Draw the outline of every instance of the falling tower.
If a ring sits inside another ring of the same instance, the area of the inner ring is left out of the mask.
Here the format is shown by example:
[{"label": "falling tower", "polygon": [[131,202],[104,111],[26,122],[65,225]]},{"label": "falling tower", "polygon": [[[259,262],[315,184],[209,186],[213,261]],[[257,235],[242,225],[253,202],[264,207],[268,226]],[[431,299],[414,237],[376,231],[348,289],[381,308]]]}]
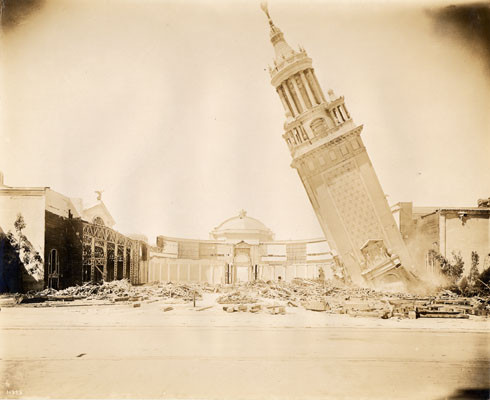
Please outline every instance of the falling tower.
[{"label": "falling tower", "polygon": [[274,49],[274,64],[269,69],[271,80],[284,108],[286,118],[283,137],[289,148],[292,159],[292,167],[297,170],[330,247],[334,250],[353,281],[375,286],[379,283],[405,282],[410,275],[404,267],[412,268],[411,258],[401,236],[360,135],[363,127],[354,123],[342,96],[337,96],[330,89],[326,98],[316,77],[311,59],[303,48],[294,51],[285,40],[283,33],[273,22],[266,6],[263,2],[262,8],[266,15],[270,26],[270,39]]}]

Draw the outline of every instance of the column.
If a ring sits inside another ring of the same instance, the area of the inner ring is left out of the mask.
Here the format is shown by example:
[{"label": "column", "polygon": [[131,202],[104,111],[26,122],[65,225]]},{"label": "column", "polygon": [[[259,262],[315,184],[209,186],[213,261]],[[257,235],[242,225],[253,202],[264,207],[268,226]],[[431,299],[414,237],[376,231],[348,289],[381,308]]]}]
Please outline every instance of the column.
[{"label": "column", "polygon": [[134,264],[135,259],[134,248],[135,247],[131,246],[130,251],[130,263],[129,280],[132,284],[133,282]]},{"label": "column", "polygon": [[117,272],[118,260],[117,262],[118,256],[118,249],[117,238],[115,241],[114,258],[114,280],[117,280]]},{"label": "column", "polygon": [[306,78],[303,70],[299,74],[300,76],[306,91],[309,97],[310,101],[313,106],[317,104],[316,100],[313,94],[312,93]]},{"label": "column", "polygon": [[300,91],[295,78],[293,75],[290,79],[291,81],[298,98],[302,108],[304,109],[302,110],[307,110],[307,107],[302,96],[301,91]]},{"label": "column", "polygon": [[199,282],[203,281],[202,280],[202,266],[203,265],[199,264]]},{"label": "column", "polygon": [[187,277],[187,281],[190,282],[191,280],[191,264],[188,264]]},{"label": "column", "polygon": [[104,245],[103,249],[104,253],[103,273],[103,281],[107,281],[107,245],[107,241],[104,241]]},{"label": "column", "polygon": [[332,109],[332,114],[333,114],[336,125],[339,125],[341,123],[338,115],[335,108]]},{"label": "column", "polygon": [[287,79],[285,83],[287,88],[289,89],[291,96],[292,97],[297,110],[298,110],[298,114],[301,114],[303,112],[303,108],[299,99],[296,93],[294,85],[290,77],[289,79]]},{"label": "column", "polygon": [[292,111],[291,111],[287,102],[284,96],[281,86],[279,86],[276,90],[279,96],[284,108],[286,115],[292,115]]},{"label": "column", "polygon": [[309,82],[311,83],[313,92],[314,92],[316,98],[320,103],[323,97],[321,93],[321,91],[317,85],[317,83],[313,73],[312,73],[311,69],[308,69],[306,72],[307,77],[309,78]]},{"label": "column", "polygon": [[163,267],[162,263],[159,262],[158,264],[159,266],[159,282],[162,282],[162,271]]},{"label": "column", "polygon": [[123,279],[125,278],[129,278],[126,275],[127,257],[127,248],[125,244],[123,247]]},{"label": "column", "polygon": [[311,73],[313,77],[315,83],[317,87],[323,101],[326,102],[326,100],[323,94],[321,87],[313,70],[311,70]]},{"label": "column", "polygon": [[344,111],[347,118],[348,119],[350,119],[350,115],[349,112],[348,112],[346,107],[345,104],[342,104],[341,106],[343,111]]},{"label": "column", "polygon": [[290,103],[293,110],[293,116],[295,116],[299,114],[298,110],[296,108],[294,101],[287,85],[286,82],[283,82],[282,87],[285,92],[289,102]]},{"label": "column", "polygon": [[305,140],[310,140],[310,139],[307,132],[302,124],[301,126],[300,124],[299,129],[301,130],[302,134],[302,138]]},{"label": "column", "polygon": [[93,236],[91,243],[91,279],[92,283],[94,281],[95,267],[95,239]]},{"label": "column", "polygon": [[346,121],[349,119],[349,118],[347,114],[343,105],[340,105],[339,108],[339,110],[345,122]]}]

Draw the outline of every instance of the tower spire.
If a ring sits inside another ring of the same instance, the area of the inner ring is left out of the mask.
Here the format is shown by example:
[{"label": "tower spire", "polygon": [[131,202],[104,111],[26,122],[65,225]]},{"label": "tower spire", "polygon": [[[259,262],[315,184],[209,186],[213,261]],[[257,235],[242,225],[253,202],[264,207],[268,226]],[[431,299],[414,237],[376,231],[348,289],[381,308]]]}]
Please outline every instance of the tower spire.
[{"label": "tower spire", "polygon": [[263,1],[260,6],[266,15],[270,26],[270,40],[274,47],[275,54],[275,58],[277,63],[294,55],[297,54],[289,45],[285,40],[282,32],[273,22],[270,15],[268,8],[267,2]]},{"label": "tower spire", "polygon": [[262,1],[260,5],[261,8],[266,15],[268,19],[268,21],[271,27],[271,29],[274,25],[269,13],[268,9],[268,5],[266,1]]}]

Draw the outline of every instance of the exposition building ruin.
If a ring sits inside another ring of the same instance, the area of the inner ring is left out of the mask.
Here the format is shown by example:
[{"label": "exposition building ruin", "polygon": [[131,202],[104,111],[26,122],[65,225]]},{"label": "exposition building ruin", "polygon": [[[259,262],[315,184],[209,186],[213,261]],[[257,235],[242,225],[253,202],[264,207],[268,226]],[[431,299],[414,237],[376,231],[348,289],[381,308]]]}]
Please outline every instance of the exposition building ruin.
[{"label": "exposition building ruin", "polygon": [[270,28],[270,40],[274,49],[273,66],[269,67],[272,83],[284,108],[285,118],[283,137],[287,144],[292,158],[291,166],[296,169],[324,233],[324,238],[289,240],[275,240],[273,233],[266,225],[242,211],[218,225],[210,233],[209,239],[181,238],[159,235],[154,245],[143,235],[125,235],[114,229],[115,221],[99,194],[96,203],[90,206],[84,205],[81,199],[70,198],[47,187],[13,187],[5,185],[0,172],[0,259],[2,266],[0,281],[0,292],[12,292],[51,287],[56,289],[84,283],[127,279],[134,284],[153,282],[207,282],[215,284],[232,284],[257,280],[290,280],[297,278],[337,277],[349,279],[362,286],[408,289],[418,283],[416,275],[426,278],[436,269],[428,254],[435,248],[445,257],[452,251],[464,250],[466,261],[474,248],[482,254],[484,265],[490,265],[490,202],[484,202],[473,208],[417,208],[406,202],[390,209],[361,137],[363,126],[354,123],[343,98],[330,90],[325,95],[317,79],[311,59],[303,48],[295,50],[288,45],[282,32],[273,22],[264,5]]}]

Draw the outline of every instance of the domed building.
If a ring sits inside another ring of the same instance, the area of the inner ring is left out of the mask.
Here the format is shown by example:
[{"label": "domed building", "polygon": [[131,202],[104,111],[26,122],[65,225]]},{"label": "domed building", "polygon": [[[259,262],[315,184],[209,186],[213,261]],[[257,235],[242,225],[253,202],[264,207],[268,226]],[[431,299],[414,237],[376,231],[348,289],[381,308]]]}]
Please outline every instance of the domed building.
[{"label": "domed building", "polygon": [[275,238],[273,232],[260,221],[254,218],[247,216],[246,210],[241,210],[238,215],[226,220],[210,232],[210,239],[223,240],[232,243],[237,243],[241,241],[245,241],[248,243],[256,243],[271,241]]},{"label": "domed building", "polygon": [[325,239],[297,240],[274,240],[274,233],[262,222],[255,218],[248,216],[244,209],[237,214],[218,225],[209,234],[209,240],[179,238],[164,236],[157,236],[157,247],[150,251],[148,277],[149,282],[181,281],[229,284],[259,280],[290,280],[296,277],[315,279],[320,275],[321,269],[327,277],[331,274],[333,258]]}]

